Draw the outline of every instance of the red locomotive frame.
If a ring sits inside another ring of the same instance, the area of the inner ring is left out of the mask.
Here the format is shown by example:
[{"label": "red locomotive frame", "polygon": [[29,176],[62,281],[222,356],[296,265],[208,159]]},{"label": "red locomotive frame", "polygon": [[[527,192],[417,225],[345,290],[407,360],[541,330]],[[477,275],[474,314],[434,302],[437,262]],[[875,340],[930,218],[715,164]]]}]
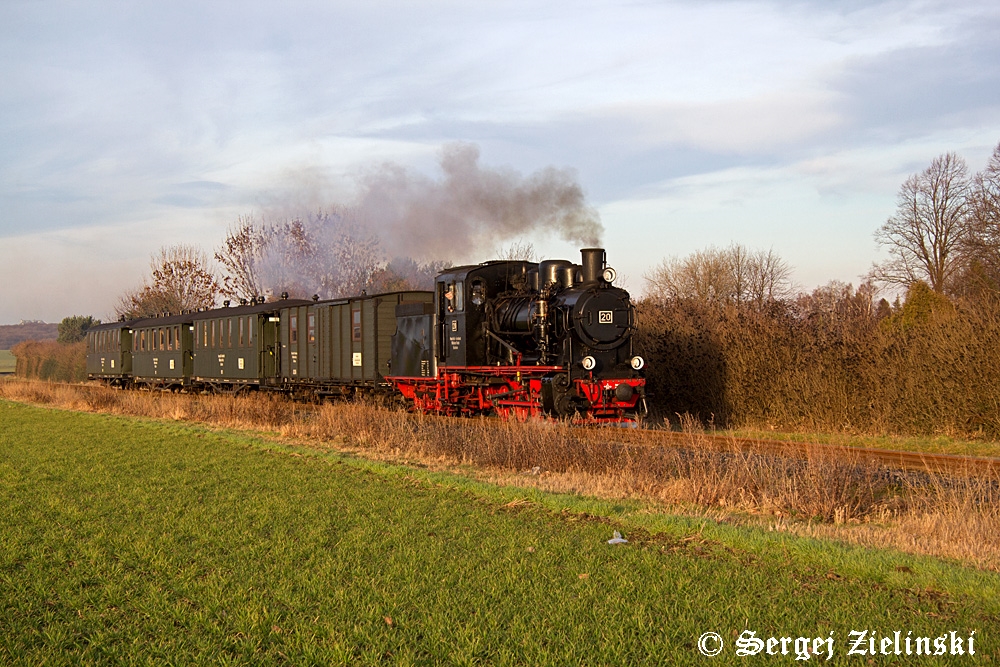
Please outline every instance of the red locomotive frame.
[{"label": "red locomotive frame", "polygon": [[[548,415],[543,400],[543,380],[554,375],[566,375],[566,369],[560,366],[514,366],[499,366],[439,367],[437,377],[390,377],[386,378],[418,411],[453,416],[469,416],[494,412],[500,416],[524,419]],[[645,383],[643,378],[597,379],[589,377],[572,379],[570,393],[582,399],[585,404],[584,410],[573,421],[588,423],[613,423],[635,421],[626,414],[636,413]],[[632,387],[631,397],[627,400],[619,400],[615,390],[623,383]]]}]

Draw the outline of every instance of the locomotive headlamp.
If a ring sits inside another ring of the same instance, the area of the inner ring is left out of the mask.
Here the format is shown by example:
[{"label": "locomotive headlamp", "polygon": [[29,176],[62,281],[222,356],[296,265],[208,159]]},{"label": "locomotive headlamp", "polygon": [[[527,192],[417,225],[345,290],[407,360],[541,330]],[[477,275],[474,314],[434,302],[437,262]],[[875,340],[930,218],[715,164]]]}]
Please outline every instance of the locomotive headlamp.
[{"label": "locomotive headlamp", "polygon": [[617,272],[611,267],[606,267],[603,271],[602,276],[603,280],[608,283],[613,283],[617,276]]},{"label": "locomotive headlamp", "polygon": [[596,366],[596,360],[594,357],[587,355],[589,356],[584,357],[581,363],[583,368],[588,371],[593,370]]},{"label": "locomotive headlamp", "polygon": [[630,362],[631,367],[635,370],[639,370],[643,368],[645,363],[643,358],[637,355],[632,358]]}]

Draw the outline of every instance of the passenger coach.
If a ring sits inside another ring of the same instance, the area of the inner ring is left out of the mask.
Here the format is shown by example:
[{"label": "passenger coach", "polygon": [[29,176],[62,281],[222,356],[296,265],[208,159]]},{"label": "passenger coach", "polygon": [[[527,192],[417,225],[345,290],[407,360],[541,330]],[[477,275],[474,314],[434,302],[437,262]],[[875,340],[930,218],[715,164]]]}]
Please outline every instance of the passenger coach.
[{"label": "passenger coach", "polygon": [[131,382],[132,370],[132,354],[133,342],[131,323],[118,321],[94,326],[87,330],[87,378],[101,380],[111,385],[121,387]]}]

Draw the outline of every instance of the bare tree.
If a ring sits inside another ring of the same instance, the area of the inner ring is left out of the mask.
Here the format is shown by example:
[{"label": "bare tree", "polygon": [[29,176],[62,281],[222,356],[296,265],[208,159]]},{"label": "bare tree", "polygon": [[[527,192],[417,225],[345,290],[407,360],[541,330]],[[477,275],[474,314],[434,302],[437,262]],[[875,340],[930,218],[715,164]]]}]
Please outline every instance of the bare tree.
[{"label": "bare tree", "polygon": [[871,282],[864,282],[855,289],[851,284],[833,280],[824,285],[816,288],[809,294],[799,294],[794,301],[799,315],[804,319],[849,322],[868,321],[873,322],[887,314],[888,304],[884,299],[876,303],[877,290]]},{"label": "bare tree", "polygon": [[1000,290],[1000,144],[998,144],[984,170],[978,173],[973,179],[970,206],[970,229],[966,238],[965,253],[967,257],[967,265],[963,279],[966,290],[982,287],[985,282],[992,291]]},{"label": "bare tree", "polygon": [[773,249],[750,251],[740,244],[734,244],[727,250],[732,269],[734,289],[733,300],[738,304],[750,304],[759,306],[772,301],[788,298],[792,294],[791,268]]},{"label": "bare tree", "polygon": [[521,260],[531,262],[537,262],[540,258],[532,242],[524,241],[519,239],[511,242],[508,246],[503,246],[496,249],[496,258],[501,260],[516,261]]},{"label": "bare tree", "polygon": [[262,291],[277,294],[286,292],[294,298],[307,298],[315,292],[316,284],[311,274],[312,262],[317,245],[305,222],[297,218],[283,223],[267,225],[264,229],[262,256],[259,268],[259,278]]},{"label": "bare tree", "polygon": [[430,289],[435,274],[449,263],[439,262],[420,264],[409,258],[397,258],[387,264],[383,258],[380,240],[360,225],[355,210],[339,207],[278,223],[256,223],[251,216],[242,217],[228,230],[226,239],[214,255],[224,270],[222,292],[229,297],[249,298],[261,294],[276,295],[286,291],[291,297],[306,298],[314,294],[324,298],[334,298],[401,289]]},{"label": "bare tree", "polygon": [[697,251],[685,257],[673,257],[662,260],[653,270],[644,276],[652,292],[660,299],[676,298],[691,299],[706,302],[727,302],[731,300],[735,290],[734,278],[730,259],[726,251],[711,247],[703,251]]},{"label": "bare tree", "polygon": [[204,252],[192,245],[177,245],[163,248],[150,259],[151,281],[144,281],[143,285],[122,295],[116,308],[117,315],[132,319],[166,313],[178,314],[182,312],[215,305],[220,288]]},{"label": "bare tree", "polygon": [[253,220],[252,216],[240,216],[235,224],[230,227],[221,247],[215,251],[214,258],[220,264],[224,272],[221,285],[221,293],[227,297],[251,299],[264,293],[260,275],[260,271],[267,245],[268,237],[267,230]]},{"label": "bare tree", "polygon": [[760,306],[771,301],[786,298],[791,294],[790,267],[772,250],[751,251],[741,244],[734,244],[724,249],[711,248],[693,253],[683,258],[675,257],[665,259],[644,276],[651,296],[656,299],[689,299],[710,303]]},{"label": "bare tree", "polygon": [[373,276],[382,265],[381,247],[377,237],[367,233],[360,226],[350,210],[340,209],[326,212],[320,212],[308,219],[308,228],[313,244],[308,270],[316,289],[316,293],[325,298],[334,298],[359,295],[370,287]]},{"label": "bare tree", "polygon": [[893,284],[910,285],[919,280],[925,280],[935,292],[943,292],[949,288],[952,280],[961,269],[962,261],[961,250],[967,239],[969,228],[969,197],[970,185],[965,161],[955,153],[947,153],[934,159],[929,167],[921,173],[911,175],[901,187],[897,199],[897,211],[874,233],[877,243],[888,247],[889,259],[873,267],[872,275],[877,281]]},{"label": "bare tree", "polygon": [[433,290],[434,280],[438,273],[452,265],[447,261],[434,261],[422,264],[409,257],[395,257],[388,263],[377,270],[372,277],[369,287],[369,293],[378,293],[401,290]]}]

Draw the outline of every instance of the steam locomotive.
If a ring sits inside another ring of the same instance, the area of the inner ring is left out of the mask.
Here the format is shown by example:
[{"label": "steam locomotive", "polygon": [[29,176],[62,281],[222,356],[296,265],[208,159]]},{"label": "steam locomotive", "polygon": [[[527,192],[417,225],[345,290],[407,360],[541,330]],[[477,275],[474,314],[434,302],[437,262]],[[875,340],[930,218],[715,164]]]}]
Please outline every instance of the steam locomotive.
[{"label": "steam locomotive", "polygon": [[614,286],[615,271],[607,265],[604,249],[583,249],[581,265],[564,260],[494,261],[448,269],[436,277],[434,291],[405,291],[335,300],[255,299],[226,307],[100,325],[88,331],[88,377],[116,386],[177,391],[226,392],[271,391],[309,398],[396,393],[418,411],[449,415],[496,414],[519,417],[545,415],[597,422],[633,420],[645,410],[643,360],[632,348],[636,312],[627,291]]}]

